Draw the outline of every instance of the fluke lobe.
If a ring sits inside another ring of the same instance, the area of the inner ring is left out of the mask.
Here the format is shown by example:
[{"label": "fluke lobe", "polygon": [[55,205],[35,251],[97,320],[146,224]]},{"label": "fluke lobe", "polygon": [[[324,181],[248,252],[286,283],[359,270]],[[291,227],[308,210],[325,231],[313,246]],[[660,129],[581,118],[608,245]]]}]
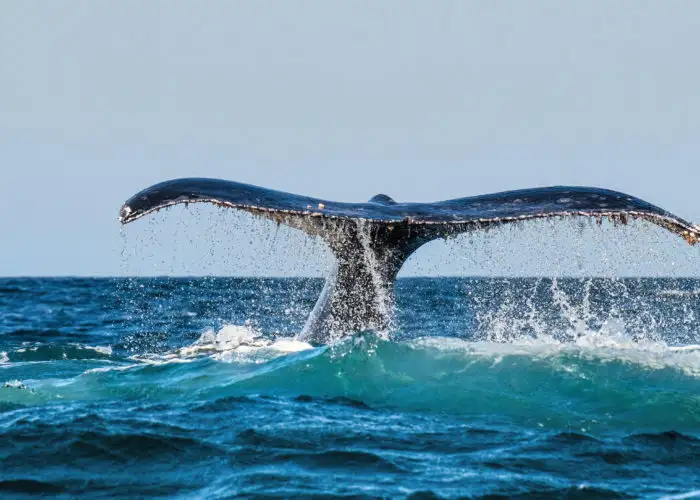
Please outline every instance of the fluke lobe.
[{"label": "fluke lobe", "polygon": [[431,203],[398,203],[386,195],[381,194],[364,203],[343,203],[296,195],[232,181],[204,178],[182,178],[163,182],[142,190],[125,202],[120,211],[120,223],[127,224],[157,210],[180,203],[208,202],[219,206],[242,210],[282,223],[323,239],[334,253],[337,263],[334,274],[329,278],[300,336],[302,340],[325,343],[357,331],[370,329],[380,331],[389,327],[392,316],[394,282],[402,265],[415,250],[428,241],[514,222],[544,218],[586,216],[599,219],[608,218],[625,225],[630,218],[644,219],[683,237],[690,245],[700,241],[700,228],[644,200],[619,192],[598,188],[561,186],[520,190],[481,195]]}]

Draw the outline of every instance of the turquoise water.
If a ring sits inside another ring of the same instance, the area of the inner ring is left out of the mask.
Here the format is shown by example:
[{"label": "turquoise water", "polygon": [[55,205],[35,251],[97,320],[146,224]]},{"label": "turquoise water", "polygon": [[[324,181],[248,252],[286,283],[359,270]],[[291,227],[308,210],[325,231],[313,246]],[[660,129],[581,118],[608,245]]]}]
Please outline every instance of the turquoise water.
[{"label": "turquoise water", "polygon": [[310,496],[428,498],[533,496],[543,498],[691,497],[700,493],[700,279],[587,280],[439,278],[398,281],[396,323],[392,332],[366,332],[333,346],[312,346],[294,340],[323,284],[315,279],[157,279],[0,279],[0,494],[4,499],[37,493],[49,496],[224,498],[236,496]]}]

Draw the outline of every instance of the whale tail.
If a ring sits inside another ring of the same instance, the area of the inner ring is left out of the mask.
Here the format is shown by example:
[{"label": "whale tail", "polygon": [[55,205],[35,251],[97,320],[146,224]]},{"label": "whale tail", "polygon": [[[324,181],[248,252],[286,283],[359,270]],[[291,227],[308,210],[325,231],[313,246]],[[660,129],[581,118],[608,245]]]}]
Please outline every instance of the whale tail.
[{"label": "whale tail", "polygon": [[327,281],[323,291],[301,334],[303,340],[324,343],[352,332],[370,329],[383,331],[392,325],[393,285],[401,266],[416,249],[430,240],[520,221],[554,217],[588,216],[598,219],[607,218],[625,224],[631,218],[640,218],[660,226],[682,237],[691,245],[700,241],[700,228],[648,202],[620,192],[588,187],[553,187],[511,191],[430,203],[397,203],[386,195],[378,195],[365,203],[342,203],[291,194],[240,183],[215,179],[188,178],[168,181],[149,187],[130,198],[121,208],[120,220],[124,225],[157,210],[179,203],[205,202],[246,211],[287,225],[323,239],[333,251],[337,261],[334,274]]},{"label": "whale tail", "polygon": [[417,231],[411,232],[408,222],[389,223],[356,219],[352,220],[335,220],[328,223],[322,237],[334,253],[336,260],[334,272],[327,280],[324,289],[301,334],[302,338],[324,343],[350,332],[365,330],[383,331],[390,329],[393,316],[393,290],[396,277],[406,259],[426,241]]}]

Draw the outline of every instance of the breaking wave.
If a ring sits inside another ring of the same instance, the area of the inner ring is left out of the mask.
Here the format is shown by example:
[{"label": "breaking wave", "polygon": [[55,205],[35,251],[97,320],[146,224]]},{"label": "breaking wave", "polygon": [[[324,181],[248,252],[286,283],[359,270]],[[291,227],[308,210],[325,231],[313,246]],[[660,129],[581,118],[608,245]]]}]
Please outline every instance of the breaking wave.
[{"label": "breaking wave", "polygon": [[[575,342],[526,338],[505,343],[428,337],[393,343],[368,332],[331,346],[317,348],[290,338],[268,339],[250,327],[228,325],[217,332],[207,331],[189,346],[164,354],[114,355],[109,349],[80,346],[36,346],[9,353],[1,372],[7,382],[0,389],[0,402],[29,405],[54,401],[153,398],[157,400],[214,400],[224,397],[259,395],[289,397],[347,398],[377,408],[435,412],[478,417],[496,415],[529,426],[588,431],[621,428],[641,430],[696,429],[700,423],[700,345],[669,346],[662,342],[639,342],[607,329],[580,335]],[[59,358],[73,360],[73,373],[66,366],[63,377],[44,379],[22,378],[26,365]]]}]

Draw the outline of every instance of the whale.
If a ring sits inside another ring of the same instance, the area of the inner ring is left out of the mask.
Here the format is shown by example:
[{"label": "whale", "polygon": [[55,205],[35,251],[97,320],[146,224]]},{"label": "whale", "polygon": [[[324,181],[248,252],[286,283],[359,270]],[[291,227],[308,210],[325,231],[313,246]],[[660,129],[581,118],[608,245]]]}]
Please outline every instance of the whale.
[{"label": "whale", "polygon": [[316,344],[326,344],[354,333],[367,330],[386,331],[393,322],[393,290],[398,272],[410,255],[427,242],[464,233],[476,232],[508,224],[537,219],[571,217],[591,217],[602,223],[605,218],[617,224],[627,224],[630,219],[641,219],[657,225],[679,236],[692,246],[700,240],[700,227],[642,199],[617,191],[593,187],[573,186],[552,186],[485,194],[430,203],[401,203],[384,194],[379,194],[362,203],[339,202],[288,193],[232,181],[208,178],[181,178],[158,183],[140,191],[128,199],[119,210],[119,222],[128,224],[156,211],[178,204],[209,203],[222,207],[240,210],[287,225],[324,241],[335,255],[336,263],[303,329],[298,336],[300,340]]}]

